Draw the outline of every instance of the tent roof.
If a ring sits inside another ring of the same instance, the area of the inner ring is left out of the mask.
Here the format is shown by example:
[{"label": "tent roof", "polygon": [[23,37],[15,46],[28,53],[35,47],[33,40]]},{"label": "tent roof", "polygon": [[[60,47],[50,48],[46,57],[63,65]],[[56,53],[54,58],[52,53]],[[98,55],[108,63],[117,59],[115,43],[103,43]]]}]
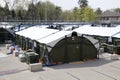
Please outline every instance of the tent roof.
[{"label": "tent roof", "polygon": [[48,44],[52,42],[56,43],[53,41],[59,40],[65,37],[65,35],[68,35],[72,33],[71,31],[60,31],[47,37],[42,39],[39,39],[38,42]]},{"label": "tent roof", "polygon": [[[59,41],[64,38],[65,38],[66,34],[67,36],[71,36],[71,35],[73,31],[60,31],[52,29],[49,29],[37,27],[33,26],[35,27],[31,27],[21,31],[15,33],[22,36],[27,37],[33,40],[35,40],[41,43],[47,44],[48,45],[53,46]],[[78,32],[77,31],[79,37],[80,36],[82,35]],[[94,42],[93,40],[92,42]],[[90,40],[91,42],[91,39]]]},{"label": "tent roof", "polygon": [[12,28],[14,26],[10,25],[0,25],[0,27],[5,28]]},{"label": "tent roof", "polygon": [[113,36],[113,37],[120,38],[120,29],[120,24],[119,27],[118,25],[116,29],[118,29],[119,31],[119,32],[115,33]]},{"label": "tent roof", "polygon": [[74,30],[75,31],[82,34],[93,35],[100,36],[104,36],[108,37],[112,36],[120,31],[120,26],[114,27],[93,27],[89,25],[85,25],[83,26],[82,26]]},{"label": "tent roof", "polygon": [[14,31],[11,30],[7,28],[0,27],[0,28],[3,32],[6,31],[11,34],[15,37]]},{"label": "tent roof", "polygon": [[[70,37],[73,31],[60,31],[47,37],[42,39],[38,40],[38,42],[47,44],[48,45],[52,47],[58,42],[62,39],[66,37],[65,36],[69,37],[69,35]],[[98,40],[91,38],[93,37],[83,36],[86,37],[88,39],[94,44],[97,42],[98,42]],[[81,37],[81,34],[77,33],[79,37],[80,35]],[[95,45],[97,47],[100,45]]]},{"label": "tent roof", "polygon": [[120,38],[120,33],[116,35],[113,37]]},{"label": "tent roof", "polygon": [[32,27],[28,28],[24,30],[17,32],[15,33],[22,36],[27,37],[34,40],[41,39],[41,38],[49,36],[49,35],[54,33],[57,32],[58,32],[58,30],[48,29],[37,27]]}]

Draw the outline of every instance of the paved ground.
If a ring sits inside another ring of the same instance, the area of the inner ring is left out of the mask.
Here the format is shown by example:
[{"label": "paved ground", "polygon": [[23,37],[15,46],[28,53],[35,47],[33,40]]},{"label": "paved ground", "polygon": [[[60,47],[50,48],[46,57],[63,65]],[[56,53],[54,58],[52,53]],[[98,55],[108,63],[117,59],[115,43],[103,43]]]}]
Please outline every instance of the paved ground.
[{"label": "paved ground", "polygon": [[[18,58],[13,55],[9,55],[6,57],[0,58],[0,80],[120,80],[120,60],[110,60],[110,54],[105,53],[99,57],[102,57],[98,60],[94,60],[85,62],[77,62],[66,64],[59,65],[55,66],[47,67],[43,67],[43,70],[36,72],[30,72],[28,69],[28,65],[25,63],[21,63],[18,59]],[[6,50],[3,45],[1,48],[0,46],[0,53],[5,53],[7,52],[2,50]]]}]

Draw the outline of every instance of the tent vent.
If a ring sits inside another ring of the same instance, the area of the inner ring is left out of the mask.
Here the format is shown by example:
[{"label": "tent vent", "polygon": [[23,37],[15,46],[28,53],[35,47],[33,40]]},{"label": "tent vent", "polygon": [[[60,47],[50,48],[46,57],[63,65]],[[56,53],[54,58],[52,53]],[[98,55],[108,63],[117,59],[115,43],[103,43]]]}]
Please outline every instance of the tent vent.
[{"label": "tent vent", "polygon": [[74,36],[78,36],[77,32],[72,32],[72,36],[71,34],[72,38]]}]

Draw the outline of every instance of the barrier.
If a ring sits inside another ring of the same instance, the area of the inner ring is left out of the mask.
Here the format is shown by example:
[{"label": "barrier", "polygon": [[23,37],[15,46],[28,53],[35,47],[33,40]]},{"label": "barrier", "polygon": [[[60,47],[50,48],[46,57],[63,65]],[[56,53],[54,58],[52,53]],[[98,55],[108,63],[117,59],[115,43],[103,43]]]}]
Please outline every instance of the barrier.
[{"label": "barrier", "polygon": [[36,63],[32,64],[29,64],[29,69],[32,73],[34,71],[38,71],[42,70],[42,63]]},{"label": "barrier", "polygon": [[118,60],[119,58],[120,57],[116,54],[112,54],[111,56],[111,60]]}]

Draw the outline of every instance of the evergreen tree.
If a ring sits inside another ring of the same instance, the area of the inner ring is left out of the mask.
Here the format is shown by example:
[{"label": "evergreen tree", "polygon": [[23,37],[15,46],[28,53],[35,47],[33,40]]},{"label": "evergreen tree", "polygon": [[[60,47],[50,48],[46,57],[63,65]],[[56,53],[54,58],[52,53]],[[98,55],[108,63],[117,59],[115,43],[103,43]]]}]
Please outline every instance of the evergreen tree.
[{"label": "evergreen tree", "polygon": [[78,0],[78,5],[79,3],[80,8],[84,8],[88,6],[88,1],[86,0]]},{"label": "evergreen tree", "polygon": [[34,4],[32,3],[31,3],[28,8],[27,14],[26,15],[29,20],[35,20],[36,16],[35,17],[36,13],[36,8]]},{"label": "evergreen tree", "polygon": [[115,10],[114,8],[114,12],[116,12],[120,13],[120,8],[116,8]]},{"label": "evergreen tree", "polygon": [[99,15],[103,12],[102,11],[99,7],[96,11],[96,14]]},{"label": "evergreen tree", "polygon": [[3,20],[5,16],[5,12],[3,7],[0,6],[0,20]]},{"label": "evergreen tree", "polygon": [[74,20],[76,20],[74,21],[79,20],[79,10],[76,6],[73,10]]},{"label": "evergreen tree", "polygon": [[56,6],[55,9],[55,20],[60,20],[61,18],[62,12],[61,7]]},{"label": "evergreen tree", "polygon": [[13,10],[12,8],[11,13],[12,19],[15,19],[16,15],[14,8]]}]

